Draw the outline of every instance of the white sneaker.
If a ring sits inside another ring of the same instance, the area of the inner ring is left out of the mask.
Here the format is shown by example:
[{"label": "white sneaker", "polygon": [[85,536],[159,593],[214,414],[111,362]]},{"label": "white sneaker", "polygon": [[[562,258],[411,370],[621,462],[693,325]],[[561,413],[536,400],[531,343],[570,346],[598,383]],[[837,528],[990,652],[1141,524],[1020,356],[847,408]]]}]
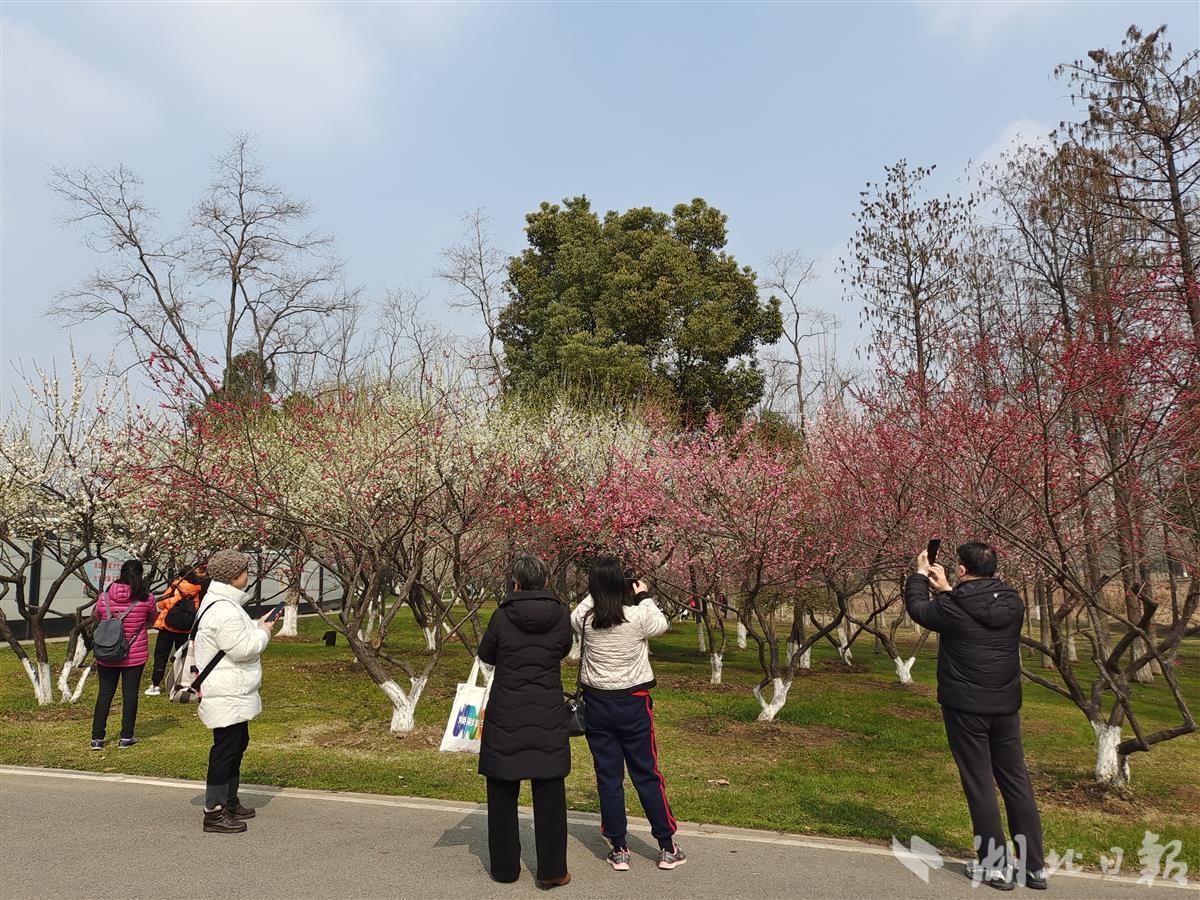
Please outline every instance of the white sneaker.
[{"label": "white sneaker", "polygon": [[152,685],[144,691],[144,695],[151,696],[157,696],[161,694],[161,688],[158,686]]}]

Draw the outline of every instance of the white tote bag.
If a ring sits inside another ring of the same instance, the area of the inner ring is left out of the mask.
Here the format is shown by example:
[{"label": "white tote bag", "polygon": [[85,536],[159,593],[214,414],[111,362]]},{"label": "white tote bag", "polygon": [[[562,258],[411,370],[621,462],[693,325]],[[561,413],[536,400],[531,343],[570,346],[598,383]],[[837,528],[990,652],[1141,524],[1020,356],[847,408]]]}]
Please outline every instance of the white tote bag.
[{"label": "white tote bag", "polygon": [[[441,752],[466,752],[479,754],[480,750],[485,708],[491,684],[490,668],[476,657],[467,682],[458,684],[455,698],[440,747]],[[484,674],[484,685],[478,684],[481,670]]]}]

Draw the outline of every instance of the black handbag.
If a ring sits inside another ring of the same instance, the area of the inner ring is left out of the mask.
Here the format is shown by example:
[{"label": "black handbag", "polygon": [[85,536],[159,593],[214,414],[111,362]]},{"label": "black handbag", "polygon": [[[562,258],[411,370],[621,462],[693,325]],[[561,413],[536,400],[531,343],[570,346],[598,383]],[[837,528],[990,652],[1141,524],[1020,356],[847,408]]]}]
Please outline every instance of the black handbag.
[{"label": "black handbag", "polygon": [[581,680],[583,670],[586,648],[586,616],[581,625],[581,639],[579,673],[576,690],[572,693],[564,694],[567,717],[569,737],[585,736],[586,732],[586,704],[583,694],[583,688]]}]

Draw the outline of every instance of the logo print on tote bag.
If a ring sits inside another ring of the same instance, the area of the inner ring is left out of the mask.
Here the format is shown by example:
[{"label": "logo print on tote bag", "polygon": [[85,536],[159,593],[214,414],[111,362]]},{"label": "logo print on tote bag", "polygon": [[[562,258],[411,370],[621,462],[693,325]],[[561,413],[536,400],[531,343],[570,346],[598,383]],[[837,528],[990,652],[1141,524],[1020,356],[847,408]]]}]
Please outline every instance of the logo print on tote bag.
[{"label": "logo print on tote bag", "polygon": [[454,736],[464,736],[468,739],[474,740],[478,737],[483,721],[483,716],[474,705],[467,704],[459,709],[454,728]]}]

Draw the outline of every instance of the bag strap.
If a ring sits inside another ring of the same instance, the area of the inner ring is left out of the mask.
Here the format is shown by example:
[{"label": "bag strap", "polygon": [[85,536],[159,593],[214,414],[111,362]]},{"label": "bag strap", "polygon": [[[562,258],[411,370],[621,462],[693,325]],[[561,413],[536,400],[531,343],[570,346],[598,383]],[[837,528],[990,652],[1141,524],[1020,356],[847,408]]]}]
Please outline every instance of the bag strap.
[{"label": "bag strap", "polygon": [[[192,692],[197,692],[204,681],[226,654],[225,650],[218,650],[205,667],[190,684],[188,690]],[[189,639],[193,646],[202,616],[215,606],[219,600],[211,604],[202,612],[198,615],[191,632]],[[194,645],[191,651],[194,659]]]},{"label": "bag strap", "polygon": [[591,610],[581,619],[580,642],[580,651],[579,674],[577,678],[576,690],[570,695],[573,700],[577,701],[582,697],[583,687],[581,679],[585,660],[586,646],[586,631],[588,618],[593,614]]},{"label": "bag strap", "polygon": [[197,634],[200,623],[203,617],[216,603],[221,601],[217,600],[197,616],[190,633],[190,640],[194,641]]},{"label": "bag strap", "polygon": [[134,602],[131,595],[129,605],[119,618],[119,621],[123,624],[125,619],[135,606],[139,605],[139,603],[145,601]]}]

